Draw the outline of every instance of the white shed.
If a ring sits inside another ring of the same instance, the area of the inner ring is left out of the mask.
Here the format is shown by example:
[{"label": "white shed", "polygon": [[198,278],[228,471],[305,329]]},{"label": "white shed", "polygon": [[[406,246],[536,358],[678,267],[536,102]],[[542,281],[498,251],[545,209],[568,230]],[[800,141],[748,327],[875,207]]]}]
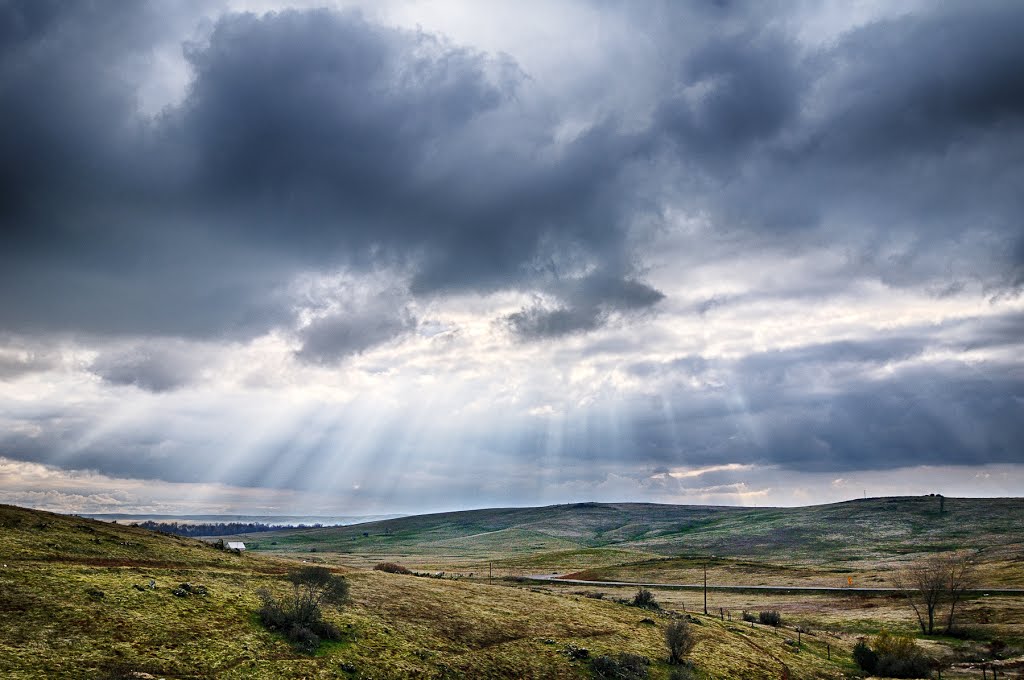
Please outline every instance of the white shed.
[{"label": "white shed", "polygon": [[226,542],[226,549],[231,550],[243,551],[246,549],[243,542]]}]

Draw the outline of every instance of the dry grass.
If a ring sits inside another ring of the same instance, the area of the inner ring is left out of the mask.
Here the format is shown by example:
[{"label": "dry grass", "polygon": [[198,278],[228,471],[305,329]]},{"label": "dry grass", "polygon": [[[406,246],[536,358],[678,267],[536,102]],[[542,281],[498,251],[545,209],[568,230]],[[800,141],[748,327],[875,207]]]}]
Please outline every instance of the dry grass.
[{"label": "dry grass", "polygon": [[[662,630],[670,618],[627,606],[563,593],[553,594],[500,586],[364,571],[349,572],[352,600],[344,609],[326,613],[346,633],[344,641],[325,645],[315,657],[299,654],[281,638],[266,631],[255,621],[257,587],[284,588],[281,574],[288,564],[256,556],[224,553],[195,542],[128,528],[4,507],[0,516],[6,527],[0,539],[0,617],[0,665],[6,678],[71,677],[112,677],[129,672],[147,672],[163,678],[301,678],[353,677],[588,678],[587,662],[570,660],[564,651],[569,644],[588,648],[593,654],[636,653],[652,658],[652,678],[668,677]],[[796,654],[767,631],[735,631],[725,624],[709,620],[696,627],[699,642],[693,656],[707,678],[773,678],[786,663],[794,678],[841,677],[844,662],[821,664],[813,647]],[[209,596],[175,597],[171,590],[185,581],[208,587]],[[79,536],[101,536],[101,543],[79,541]],[[52,545],[37,545],[40,531]]]},{"label": "dry grass", "polygon": [[[570,644],[587,648],[594,654],[634,653],[652,658],[652,678],[668,677],[663,631],[673,612],[702,610],[701,593],[654,589],[666,612],[655,614],[611,601],[632,596],[630,589],[486,583],[487,562],[496,562],[495,575],[584,571],[593,575],[695,582],[702,578],[701,557],[659,556],[635,548],[668,539],[634,520],[618,524],[604,506],[584,506],[585,518],[575,529],[563,511],[549,525],[535,512],[516,512],[529,526],[501,527],[501,511],[492,511],[475,525],[460,527],[447,515],[442,527],[417,517],[420,534],[393,520],[388,533],[364,537],[354,529],[344,536],[306,532],[291,534],[279,555],[233,555],[197,542],[130,528],[0,506],[0,609],[0,667],[8,678],[113,676],[128,669],[168,678],[444,678],[588,678],[587,662],[570,660],[564,651]],[[913,632],[912,615],[899,598],[717,592],[709,593],[709,609],[731,611],[733,621],[697,615],[695,660],[703,678],[775,678],[840,678],[854,672],[849,653],[857,637],[881,629]],[[351,583],[351,604],[326,615],[345,632],[343,641],[324,645],[315,657],[303,655],[256,623],[257,587],[285,588],[281,575],[294,563],[281,555],[325,563],[345,572]],[[844,580],[851,573],[862,582],[885,578],[885,565],[912,558],[915,550],[944,545],[934,532],[908,549],[861,556],[838,544],[834,552],[845,560],[839,568],[797,553],[792,563],[762,561],[730,554],[711,563],[710,582],[814,584],[814,579]],[[1018,646],[1024,638],[1024,597],[977,597],[963,604],[963,621],[984,637],[1000,637]],[[997,521],[979,541],[987,576],[1013,583],[1021,581],[1019,535],[1002,531]],[[779,609],[788,625],[800,624],[812,630],[799,648],[786,642],[797,633],[742,623],[741,610]],[[432,579],[370,571],[382,559],[396,560],[415,569],[462,573],[460,580]],[[930,640],[935,653],[977,654],[982,643]],[[743,515],[709,512],[694,515],[712,535]],[[209,597],[174,597],[172,587],[186,581],[209,587]],[[564,547],[596,537],[630,538],[627,546]],[[769,514],[742,535],[753,546],[764,527],[781,520]],[[583,596],[582,590],[606,592],[604,600]],[[963,668],[945,677],[978,677]],[[668,522],[669,511],[662,509],[659,522]]]}]

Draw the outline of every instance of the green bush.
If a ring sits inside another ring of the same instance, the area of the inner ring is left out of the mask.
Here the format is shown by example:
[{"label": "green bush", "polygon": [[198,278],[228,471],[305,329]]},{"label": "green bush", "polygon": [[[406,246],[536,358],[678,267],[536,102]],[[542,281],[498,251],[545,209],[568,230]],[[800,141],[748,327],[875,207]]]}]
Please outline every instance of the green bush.
[{"label": "green bush", "polygon": [[649,609],[659,609],[660,607],[655,598],[652,592],[644,588],[640,588],[634,597],[632,603],[633,606]]},{"label": "green bush", "polygon": [[759,622],[764,625],[770,625],[776,627],[782,625],[782,618],[780,612],[776,610],[770,610],[768,611],[761,611],[758,615]]},{"label": "green bush", "polygon": [[878,662],[878,654],[868,646],[865,640],[861,639],[856,644],[853,649],[852,655],[855,662],[860,668],[870,674],[874,674],[877,668]]},{"label": "green bush", "polygon": [[873,648],[878,655],[877,674],[884,676],[896,678],[925,678],[930,676],[931,661],[921,648],[917,646],[913,638],[903,635],[894,635],[883,630],[874,640]]},{"label": "green bush", "polygon": [[863,640],[859,641],[853,651],[854,661],[866,672],[892,678],[928,678],[931,673],[931,660],[910,636],[891,634],[884,630],[872,640],[872,645],[868,646]]},{"label": "green bush", "polygon": [[289,572],[287,579],[293,586],[290,596],[275,598],[267,589],[261,589],[257,593],[263,603],[258,613],[261,622],[268,629],[282,634],[298,648],[311,653],[317,649],[322,639],[341,640],[341,632],[337,627],[322,618],[322,604],[341,605],[348,599],[349,584],[343,577],[335,575],[323,567],[306,567]]}]

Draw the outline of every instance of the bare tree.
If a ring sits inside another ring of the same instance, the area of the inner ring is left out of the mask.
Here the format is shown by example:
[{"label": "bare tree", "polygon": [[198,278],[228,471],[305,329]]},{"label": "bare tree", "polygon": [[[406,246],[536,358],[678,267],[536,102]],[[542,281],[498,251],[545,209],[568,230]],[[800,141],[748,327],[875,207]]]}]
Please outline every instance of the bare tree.
[{"label": "bare tree", "polygon": [[960,551],[944,557],[947,590],[950,601],[950,607],[947,619],[946,634],[952,633],[954,627],[956,607],[965,592],[976,586],[973,555],[970,551]]},{"label": "bare tree", "polygon": [[965,592],[973,586],[972,573],[973,562],[971,553],[965,551],[933,556],[915,563],[896,573],[892,580],[895,587],[903,593],[915,614],[923,634],[934,634],[936,617],[943,602],[949,602],[950,606],[946,620],[946,631],[950,633],[954,624],[956,607]]}]

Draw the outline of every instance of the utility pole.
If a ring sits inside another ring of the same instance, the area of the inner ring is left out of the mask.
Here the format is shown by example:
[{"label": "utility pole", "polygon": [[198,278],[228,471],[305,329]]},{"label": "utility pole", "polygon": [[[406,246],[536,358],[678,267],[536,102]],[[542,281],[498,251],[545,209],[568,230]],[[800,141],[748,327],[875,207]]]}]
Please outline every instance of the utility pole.
[{"label": "utility pole", "polygon": [[703,583],[704,599],[704,615],[708,615],[707,604],[707,558],[705,558],[704,565],[704,579]]}]

